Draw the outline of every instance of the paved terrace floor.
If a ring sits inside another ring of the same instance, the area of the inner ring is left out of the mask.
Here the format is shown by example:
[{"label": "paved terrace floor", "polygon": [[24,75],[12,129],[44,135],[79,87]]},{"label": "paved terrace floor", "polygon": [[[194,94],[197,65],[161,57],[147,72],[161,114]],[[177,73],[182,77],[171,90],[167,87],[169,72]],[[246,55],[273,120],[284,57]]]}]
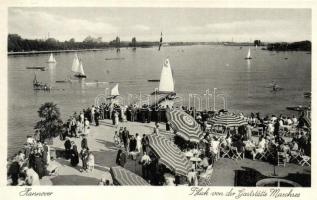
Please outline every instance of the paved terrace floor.
[{"label": "paved terrace floor", "polygon": [[[81,160],[76,168],[75,168],[70,165],[70,161],[60,157],[56,159],[56,162],[61,165],[59,172],[59,176],[43,177],[41,181],[41,185],[97,185],[100,179],[104,177],[112,182],[111,176],[109,172],[109,168],[116,165],[115,160],[118,149],[113,145],[113,138],[116,127],[113,127],[110,120],[101,120],[98,127],[92,125],[88,137],[88,146],[95,156],[95,169],[91,172],[80,172],[79,170],[82,165]],[[228,158],[222,158],[215,163],[213,175],[211,177],[210,186],[230,186],[241,185],[241,177],[245,179],[242,184],[255,184],[250,180],[254,180],[254,176],[260,179],[269,176],[273,173],[273,165],[267,162],[255,161],[248,159],[240,160],[236,161]],[[294,180],[299,178],[306,180],[305,184],[310,184],[311,168],[309,167],[304,167],[294,164],[287,164],[286,167],[276,167],[276,171],[279,177],[287,177]],[[125,122],[127,123],[120,123],[118,127],[125,127],[129,130],[130,134],[134,134],[138,133],[142,136],[144,134],[151,134],[153,131],[154,123]],[[141,166],[135,161],[129,159],[125,167],[126,168],[140,175],[141,173]],[[64,149],[64,141],[60,141],[59,138],[55,138],[52,147],[60,151]],[[160,134],[168,134],[165,130],[165,124],[160,124]],[[79,148],[80,152],[80,146],[81,138],[71,138]]]}]

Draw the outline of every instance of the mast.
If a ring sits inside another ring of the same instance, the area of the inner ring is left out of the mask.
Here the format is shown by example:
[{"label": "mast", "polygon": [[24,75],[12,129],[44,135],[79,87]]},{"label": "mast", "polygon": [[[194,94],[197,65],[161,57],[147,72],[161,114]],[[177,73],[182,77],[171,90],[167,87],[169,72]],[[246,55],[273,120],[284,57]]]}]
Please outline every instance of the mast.
[{"label": "mast", "polygon": [[159,50],[158,48],[159,52],[162,45],[163,40],[162,37],[162,31],[161,34],[159,45]]}]

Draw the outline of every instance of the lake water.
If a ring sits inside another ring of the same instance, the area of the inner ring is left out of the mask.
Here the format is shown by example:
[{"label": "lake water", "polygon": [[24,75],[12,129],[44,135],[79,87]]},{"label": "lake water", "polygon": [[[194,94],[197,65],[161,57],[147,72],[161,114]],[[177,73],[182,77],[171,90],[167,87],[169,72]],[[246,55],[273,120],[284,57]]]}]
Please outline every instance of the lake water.
[{"label": "lake water", "polygon": [[[109,82],[120,82],[119,87],[120,94],[125,97],[129,94],[149,94],[160,84],[156,82],[147,82],[148,79],[159,79],[162,66],[165,58],[169,58],[174,73],[175,89],[178,95],[184,97],[184,104],[188,105],[188,93],[203,95],[208,88],[212,94],[213,88],[217,88],[216,94],[225,94],[227,107],[230,111],[247,113],[254,112],[260,112],[264,114],[280,113],[295,114],[285,109],[286,106],[301,105],[309,105],[311,99],[304,99],[303,92],[311,91],[311,55],[304,52],[273,52],[252,48],[251,49],[253,59],[248,61],[244,59],[247,53],[248,47],[213,46],[186,46],[182,47],[163,47],[160,52],[155,48],[139,48],[135,51],[128,49],[123,49],[118,53],[114,50],[78,52],[78,56],[82,59],[87,78],[84,82],[62,83],[55,83],[55,81],[68,79],[71,67],[75,53],[64,53],[54,54],[58,64],[48,66],[46,62],[49,55],[45,54],[21,56],[8,56],[8,97],[8,155],[15,153],[26,140],[26,135],[34,133],[33,127],[38,119],[37,111],[41,104],[50,101],[57,103],[61,111],[62,119],[66,118],[75,111],[79,111],[94,104],[96,95],[105,94],[105,88],[109,88],[114,84],[105,84],[97,86],[89,83],[95,80]],[[32,84],[35,71],[38,80],[52,84],[57,89],[50,92],[33,91]],[[283,90],[276,92],[272,92],[268,85],[275,80]],[[30,70],[25,68],[32,66],[47,66],[47,71]],[[219,95],[216,99],[216,109],[223,108],[223,99]],[[206,100],[202,99],[201,107],[205,110]],[[123,58],[115,60],[106,60],[106,58]],[[212,97],[208,106],[213,106]],[[195,106],[199,106],[197,97]]]}]

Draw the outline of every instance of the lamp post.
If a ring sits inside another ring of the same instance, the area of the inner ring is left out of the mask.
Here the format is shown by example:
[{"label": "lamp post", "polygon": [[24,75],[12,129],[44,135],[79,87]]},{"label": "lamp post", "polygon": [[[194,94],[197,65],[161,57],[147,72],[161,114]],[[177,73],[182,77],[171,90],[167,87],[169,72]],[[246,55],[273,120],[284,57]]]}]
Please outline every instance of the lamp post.
[{"label": "lamp post", "polygon": [[210,110],[211,112],[211,108],[209,102],[209,96],[214,97],[212,96],[214,95],[209,93],[209,88],[208,90],[208,107]]},{"label": "lamp post", "polygon": [[205,107],[206,105],[206,110],[208,110],[208,95],[206,94],[203,95],[206,97],[206,104]]},{"label": "lamp post", "polygon": [[192,96],[192,94],[190,92],[189,94],[188,107],[189,110],[190,108],[190,100]]},{"label": "lamp post", "polygon": [[213,89],[214,101],[213,110],[216,111],[216,101],[215,103],[216,99],[216,92],[217,88],[215,88]]},{"label": "lamp post", "polygon": [[140,102],[139,106],[142,107],[142,98],[141,93],[140,91],[139,98],[139,102]]},{"label": "lamp post", "polygon": [[157,103],[157,98],[158,88],[155,88],[155,109],[157,109],[156,105]]}]

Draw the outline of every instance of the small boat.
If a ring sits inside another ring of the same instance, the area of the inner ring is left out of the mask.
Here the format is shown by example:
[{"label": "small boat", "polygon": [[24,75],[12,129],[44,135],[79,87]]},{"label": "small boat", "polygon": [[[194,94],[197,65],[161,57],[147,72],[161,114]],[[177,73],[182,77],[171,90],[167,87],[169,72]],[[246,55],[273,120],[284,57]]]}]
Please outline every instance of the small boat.
[{"label": "small boat", "polygon": [[304,97],[309,98],[311,98],[312,93],[310,92],[304,92],[303,96],[304,94]]},{"label": "small boat", "polygon": [[39,82],[36,77],[36,73],[33,81],[33,90],[39,90],[50,91],[51,89],[51,88],[48,84]]},{"label": "small boat", "polygon": [[118,57],[120,58],[105,58],[105,60],[124,60],[124,58],[122,57]]},{"label": "small boat", "polygon": [[294,106],[286,107],[286,109],[296,111],[302,111],[310,109],[309,107],[305,106],[297,105],[299,106]]},{"label": "small boat", "polygon": [[65,83],[70,81],[64,80],[58,80],[54,82],[59,83]]},{"label": "small boat", "polygon": [[78,78],[86,78],[87,76],[85,75],[82,63],[82,61],[79,61],[77,54],[75,54],[75,57],[73,61],[72,67],[72,71],[76,74],[73,75]]},{"label": "small boat", "polygon": [[110,91],[110,96],[107,97],[107,99],[112,99],[110,100],[114,99],[112,100],[116,99],[116,97],[120,96],[119,91],[119,85],[117,82],[112,89]]},{"label": "small boat", "polygon": [[48,58],[48,63],[56,63],[56,61],[53,55],[53,53],[51,53],[49,59]]},{"label": "small boat", "polygon": [[36,66],[32,67],[26,67],[26,69],[33,69],[45,71],[46,69],[46,67]]},{"label": "small boat", "polygon": [[289,58],[286,57],[283,59],[287,60]]},{"label": "small boat", "polygon": [[251,54],[251,52],[250,47],[247,54],[248,55],[244,58],[247,59],[252,59]]},{"label": "small boat", "polygon": [[150,82],[160,82],[160,80],[156,79],[150,79],[146,81]]}]

